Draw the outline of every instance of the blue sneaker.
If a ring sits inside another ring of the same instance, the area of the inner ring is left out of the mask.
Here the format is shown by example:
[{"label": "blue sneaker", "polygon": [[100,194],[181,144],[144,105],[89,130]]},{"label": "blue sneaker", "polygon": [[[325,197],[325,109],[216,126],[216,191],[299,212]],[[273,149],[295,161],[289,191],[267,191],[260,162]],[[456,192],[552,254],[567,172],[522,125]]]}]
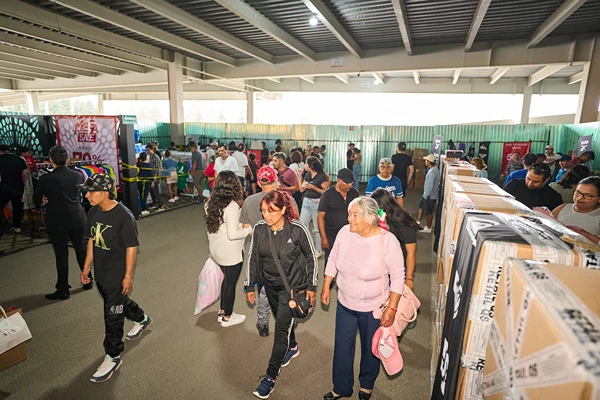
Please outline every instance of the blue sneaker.
[{"label": "blue sneaker", "polygon": [[292,359],[298,356],[299,356],[299,347],[297,344],[294,348],[290,348],[287,352],[283,362],[282,367],[288,366]]},{"label": "blue sneaker", "polygon": [[257,388],[253,393],[254,396],[261,399],[265,399],[269,398],[270,395],[274,388],[275,382],[276,381],[267,375],[265,375],[259,386]]}]

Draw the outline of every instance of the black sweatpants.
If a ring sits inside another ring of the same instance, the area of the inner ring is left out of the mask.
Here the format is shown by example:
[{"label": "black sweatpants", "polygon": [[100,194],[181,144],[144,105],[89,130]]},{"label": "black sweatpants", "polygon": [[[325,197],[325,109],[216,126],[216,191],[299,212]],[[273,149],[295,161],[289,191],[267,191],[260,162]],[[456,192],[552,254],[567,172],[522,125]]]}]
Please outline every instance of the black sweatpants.
[{"label": "black sweatpants", "polygon": [[98,289],[104,301],[104,310],[105,332],[104,346],[106,354],[113,358],[118,356],[123,352],[124,346],[123,340],[124,328],[124,319],[125,317],[135,322],[140,322],[144,320],[144,312],[138,305],[126,295],[122,294],[122,286],[107,287],[97,282]]},{"label": "black sweatpants", "polygon": [[265,284],[265,288],[269,304],[275,316],[275,325],[274,342],[271,355],[268,366],[267,373],[271,378],[276,379],[279,374],[283,361],[289,348],[294,348],[297,344],[293,324],[293,320],[288,303],[288,297],[284,288],[272,288]]},{"label": "black sweatpants", "polygon": [[220,266],[220,267],[224,274],[224,279],[222,283],[221,292],[221,297],[220,308],[224,311],[224,315],[228,317],[232,315],[235,298],[235,291],[236,285],[242,269],[243,261],[239,263],[232,266]]},{"label": "black sweatpants", "polygon": [[[65,294],[69,292],[68,274],[69,274],[69,253],[68,244],[70,240],[73,245],[77,260],[81,271],[83,271],[86,256],[85,231],[86,227],[83,225],[74,229],[51,232],[48,232],[55,254],[57,274],[56,290],[61,294]],[[91,272],[88,276],[92,278]]]},{"label": "black sweatpants", "polygon": [[159,193],[159,181],[155,181],[154,183],[154,187],[153,188],[150,184],[150,193],[152,200],[153,204],[151,205],[155,206],[162,207],[162,200]]}]

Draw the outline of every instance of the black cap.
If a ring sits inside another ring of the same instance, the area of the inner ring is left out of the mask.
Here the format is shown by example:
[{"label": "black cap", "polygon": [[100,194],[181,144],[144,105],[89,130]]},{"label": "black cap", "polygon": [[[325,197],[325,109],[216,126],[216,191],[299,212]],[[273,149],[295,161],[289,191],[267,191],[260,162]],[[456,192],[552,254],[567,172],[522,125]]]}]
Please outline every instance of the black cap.
[{"label": "black cap", "polygon": [[353,172],[351,170],[347,168],[343,168],[338,171],[337,178],[342,180],[343,181],[348,184],[353,183],[355,181]]},{"label": "black cap", "polygon": [[561,161],[571,161],[572,157],[566,154],[565,155],[561,155],[560,159],[558,160]]},{"label": "black cap", "polygon": [[81,190],[93,192],[98,191],[114,192],[116,188],[114,179],[107,174],[99,173],[93,175],[86,180],[84,184],[78,185]]},{"label": "black cap", "polygon": [[399,142],[397,147],[398,147],[399,150],[404,151],[406,150],[407,146],[405,142]]}]

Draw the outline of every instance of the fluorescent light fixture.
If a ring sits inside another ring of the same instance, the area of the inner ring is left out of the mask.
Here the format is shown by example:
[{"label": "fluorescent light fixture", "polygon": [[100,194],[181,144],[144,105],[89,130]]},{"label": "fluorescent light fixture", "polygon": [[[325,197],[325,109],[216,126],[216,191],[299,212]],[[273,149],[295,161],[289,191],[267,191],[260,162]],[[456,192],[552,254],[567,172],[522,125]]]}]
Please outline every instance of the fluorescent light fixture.
[{"label": "fluorescent light fixture", "polygon": [[374,80],[374,85],[379,85],[380,84],[379,80],[375,79],[377,80]]},{"label": "fluorescent light fixture", "polygon": [[309,23],[311,26],[316,26],[318,24],[318,20],[316,16],[315,17],[314,15],[310,18]]}]

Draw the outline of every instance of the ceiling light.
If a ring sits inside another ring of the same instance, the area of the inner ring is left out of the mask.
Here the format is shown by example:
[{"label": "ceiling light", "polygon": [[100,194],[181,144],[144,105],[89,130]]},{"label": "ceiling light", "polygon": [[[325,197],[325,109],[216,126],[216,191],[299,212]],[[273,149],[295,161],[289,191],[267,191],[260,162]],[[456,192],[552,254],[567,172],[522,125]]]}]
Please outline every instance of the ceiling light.
[{"label": "ceiling light", "polygon": [[309,21],[309,24],[312,26],[316,26],[318,24],[318,20],[317,17],[313,16],[312,16]]},{"label": "ceiling light", "polygon": [[379,85],[380,84],[379,80],[375,79],[374,81],[374,85]]}]

